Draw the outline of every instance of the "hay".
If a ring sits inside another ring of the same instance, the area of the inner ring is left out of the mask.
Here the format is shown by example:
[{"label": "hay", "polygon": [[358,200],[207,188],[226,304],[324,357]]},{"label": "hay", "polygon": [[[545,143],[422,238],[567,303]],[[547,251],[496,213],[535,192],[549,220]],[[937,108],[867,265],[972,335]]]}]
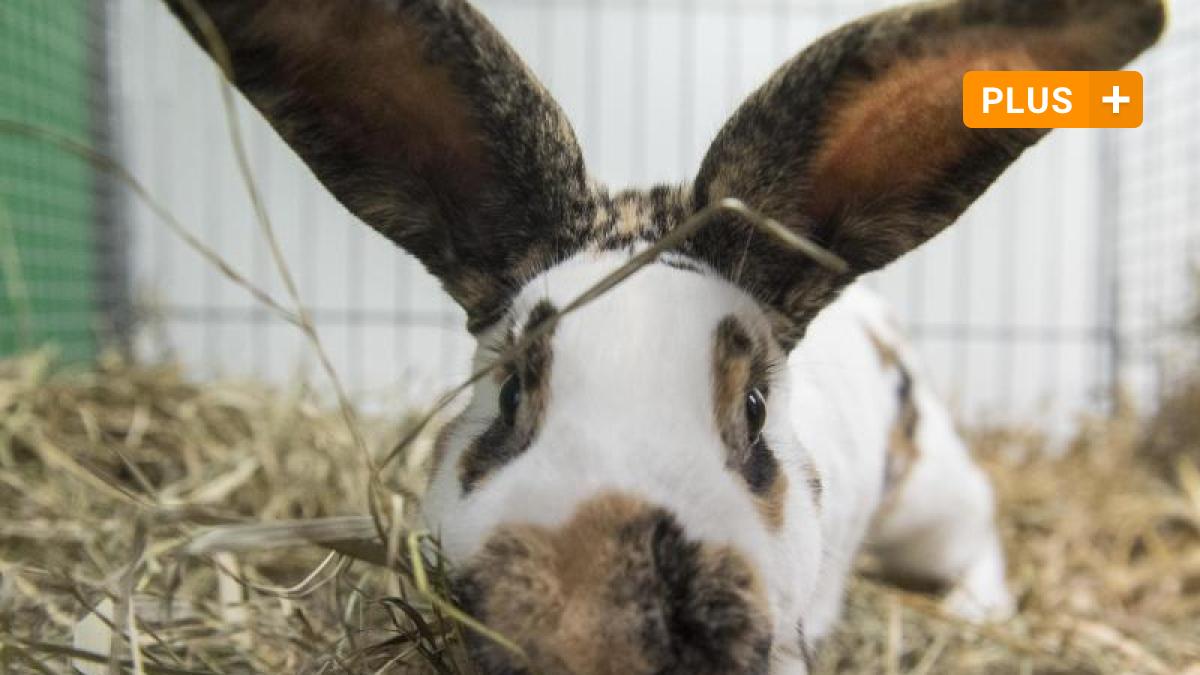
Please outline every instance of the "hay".
[{"label": "hay", "polygon": [[[416,591],[405,573],[329,553],[309,541],[354,528],[364,522],[318,520],[364,513],[365,481],[353,459],[356,445],[340,414],[326,409],[304,388],[278,392],[247,381],[191,385],[172,368],[137,368],[109,358],[92,371],[51,375],[45,353],[0,363],[0,670],[7,672],[64,672],[71,660],[92,672],[108,672],[108,652],[141,672],[464,672],[455,626]],[[1200,475],[1194,457],[1200,436],[1172,436],[1193,449],[1150,461],[1138,452],[1151,436],[1129,413],[1087,423],[1064,458],[1046,458],[1037,434],[992,429],[975,434],[974,442],[996,482],[1020,616],[1005,625],[977,628],[943,617],[930,597],[899,591],[862,575],[852,585],[846,622],[819,655],[821,673],[1180,673],[1200,662]],[[422,439],[387,478],[396,515],[410,510],[428,467],[428,439]],[[217,529],[242,536],[239,552],[206,550],[205,525],[308,520],[310,529]],[[363,420],[361,431],[373,456],[382,458],[407,429],[408,422]],[[281,530],[298,537],[260,551]],[[393,541],[392,560],[404,544]]]},{"label": "hay", "polygon": [[1000,522],[1009,558],[1009,579],[1019,603],[1019,616],[1003,625],[975,628],[943,616],[929,598],[902,593],[869,580],[859,580],[850,597],[848,619],[823,658],[823,673],[1159,673],[1200,672],[1200,474],[1193,463],[1181,463],[1172,481],[1164,480],[1156,465],[1138,454],[1141,425],[1125,410],[1114,419],[1087,421],[1065,456],[1055,458],[1038,434],[1011,430],[988,430],[973,434],[973,443],[998,492]]},{"label": "hay", "polygon": [[[306,580],[329,554],[318,546],[294,546],[245,555],[180,555],[181,548],[210,526],[247,522],[305,520],[364,513],[366,479],[357,468],[355,443],[340,414],[319,406],[304,388],[277,392],[252,382],[220,382],[200,387],[187,383],[174,368],[133,368],[116,359],[105,359],[95,371],[49,375],[50,358],[40,353],[0,363],[0,672],[44,660],[53,672],[68,670],[65,649],[77,642],[80,618],[107,600],[115,607],[91,629],[107,630],[109,622],[124,626],[128,602],[136,606],[145,672],[172,672],[171,668],[207,672],[294,672],[340,660],[352,672],[370,672],[408,647],[426,649],[431,628],[414,640],[411,620],[404,616],[417,602],[400,607],[379,602],[381,598],[411,593],[398,576],[370,564],[337,561]],[[429,456],[429,443],[423,438],[389,482],[394,493],[419,495]],[[363,421],[361,431],[375,457],[388,454],[408,422]],[[395,498],[397,514],[411,507]],[[237,580],[255,584],[243,592]],[[133,660],[126,643],[118,651]]]}]

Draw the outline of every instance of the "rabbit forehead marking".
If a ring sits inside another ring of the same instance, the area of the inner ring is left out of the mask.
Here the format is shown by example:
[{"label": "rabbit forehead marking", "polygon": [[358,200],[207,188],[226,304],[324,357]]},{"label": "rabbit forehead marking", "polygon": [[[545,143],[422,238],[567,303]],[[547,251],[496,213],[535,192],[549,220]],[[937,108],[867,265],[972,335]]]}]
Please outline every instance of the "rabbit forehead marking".
[{"label": "rabbit forehead marking", "polygon": [[[571,216],[554,235],[531,245],[509,257],[494,256],[463,266],[452,280],[453,294],[473,307],[492,306],[492,311],[477,311],[469,326],[471,332],[479,336],[513,313],[513,305],[506,300],[511,288],[523,289],[547,272],[581,254],[620,250],[655,242],[674,227],[686,221],[693,211],[690,187],[683,185],[661,185],[645,189],[627,189],[612,194],[603,185],[593,185],[588,208]],[[703,265],[686,263],[676,255],[667,255],[669,265],[701,272]],[[505,288],[499,288],[497,279],[509,280]],[[521,297],[522,291],[510,294],[512,298]]]},{"label": "rabbit forehead marking", "polygon": [[685,185],[660,185],[645,189],[630,189],[611,194],[602,188],[597,188],[597,207],[594,213],[590,231],[587,235],[599,249],[617,249],[641,242],[654,242],[672,228],[684,222],[692,212],[690,187]]},{"label": "rabbit forehead marking", "polygon": [[[673,673],[764,673],[772,637],[765,590],[759,576],[741,553],[729,545],[699,543],[689,538],[671,513],[626,493],[609,491],[580,504],[567,521],[560,526],[514,525],[499,528],[465,567],[457,582],[465,605],[480,619],[524,648],[537,672],[569,672],[583,675]],[[485,668],[507,673],[508,652],[479,640],[473,647]]]}]

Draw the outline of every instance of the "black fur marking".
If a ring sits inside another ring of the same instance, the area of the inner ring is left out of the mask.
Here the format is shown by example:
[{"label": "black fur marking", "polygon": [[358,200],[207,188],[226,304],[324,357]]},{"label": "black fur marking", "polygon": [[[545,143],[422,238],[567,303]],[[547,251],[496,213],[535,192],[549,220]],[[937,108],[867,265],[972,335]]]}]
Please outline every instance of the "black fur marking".
[{"label": "black fur marking", "polygon": [[699,274],[704,274],[708,272],[709,268],[698,261],[693,259],[678,255],[665,255],[659,258],[658,263],[674,269]]},{"label": "black fur marking", "polygon": [[895,363],[899,376],[896,393],[897,399],[897,413],[885,465],[884,486],[885,494],[890,494],[901,484],[920,454],[917,435],[920,418],[914,395],[914,382],[911,372],[902,360],[897,359]]},{"label": "black fur marking", "polygon": [[464,454],[460,472],[460,481],[464,495],[471,493],[484,478],[522,454],[527,449],[531,439],[518,437],[510,427],[498,417],[473,443],[471,447]]},{"label": "black fur marking", "polygon": [[760,437],[751,447],[746,461],[742,467],[742,473],[751,491],[760,496],[768,493],[779,475],[779,466],[777,458],[768,445],[765,438]]},{"label": "black fur marking", "polygon": [[[552,354],[550,344],[551,333],[538,340],[515,362],[523,390],[536,390],[544,387],[551,363]],[[549,300],[542,300],[531,310],[526,321],[524,332],[528,334],[557,315],[557,309]]]},{"label": "black fur marking", "polygon": [[918,415],[913,392],[914,381],[909,369],[900,361],[897,365],[900,373],[900,381],[897,388],[897,395],[902,417],[902,432],[905,438],[911,442],[915,442],[918,419]]},{"label": "black fur marking", "polygon": [[806,467],[807,475],[807,483],[813,499],[814,505],[818,512],[821,510],[823,502],[823,494],[824,488],[822,478],[814,466],[810,465]]},{"label": "black fur marking", "polygon": [[797,634],[797,644],[803,661],[806,667],[806,672],[811,674],[814,670],[815,664],[812,647],[810,643],[802,621],[799,621],[796,626]]},{"label": "black fur marking", "polygon": [[[465,451],[460,461],[459,476],[464,495],[470,493],[490,474],[523,454],[534,440],[548,402],[548,381],[552,360],[551,340],[554,334],[553,329],[533,342],[509,367],[509,371],[520,382],[521,402],[514,424],[510,424],[499,414],[487,428]],[[557,315],[557,310],[547,299],[535,306],[529,314],[523,331],[525,335]],[[510,336],[510,345],[517,341],[516,336]]]},{"label": "black fur marking", "polygon": [[[686,538],[681,526],[670,514],[660,511],[654,515],[652,542],[653,559],[660,585],[660,598],[668,627],[673,666],[665,672],[675,675],[698,673],[746,673],[766,675],[772,639],[745,599],[745,594],[753,582],[746,569],[726,557],[718,561],[716,570],[703,563],[701,546]],[[751,640],[750,662],[733,658],[744,651],[733,647]]]}]

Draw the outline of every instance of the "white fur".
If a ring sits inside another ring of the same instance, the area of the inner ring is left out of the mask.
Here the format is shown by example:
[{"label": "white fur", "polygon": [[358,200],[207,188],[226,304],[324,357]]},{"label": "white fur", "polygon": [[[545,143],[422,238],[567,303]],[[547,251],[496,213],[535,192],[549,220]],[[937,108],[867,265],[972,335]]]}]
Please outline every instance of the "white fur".
[{"label": "white fur", "polygon": [[[489,378],[480,382],[451,436],[424,507],[451,560],[464,560],[479,549],[496,526],[508,523],[563,525],[580,503],[602,492],[625,491],[674,513],[691,539],[734,545],[755,565],[768,591],[775,633],[772,673],[803,673],[797,625],[813,640],[825,636],[838,617],[845,580],[881,501],[888,437],[898,411],[896,373],[885,368],[865,329],[869,328],[899,345],[880,304],[862,288],[851,288],[812,323],[809,333],[772,382],[765,434],[789,482],[782,532],[769,531],[741,478],[726,468],[726,452],[713,417],[713,339],[718,322],[732,313],[750,322],[765,320],[759,305],[747,294],[718,276],[652,264],[594,302],[563,319],[554,332],[548,408],[532,446],[462,499],[457,470],[462,451],[496,416],[497,387]],[[985,614],[1009,601],[1003,583],[1003,562],[991,520],[991,495],[986,482],[972,464],[943,410],[923,384],[918,386],[923,458],[914,469],[891,515],[879,522],[872,538],[906,564],[948,579],[963,577]],[[539,276],[525,287],[510,310],[518,323],[544,298],[561,308],[593,283],[629,259],[626,253],[583,253]],[[824,484],[821,510],[815,509],[805,465],[814,464]],[[483,364],[504,325],[482,337],[475,365]]]}]

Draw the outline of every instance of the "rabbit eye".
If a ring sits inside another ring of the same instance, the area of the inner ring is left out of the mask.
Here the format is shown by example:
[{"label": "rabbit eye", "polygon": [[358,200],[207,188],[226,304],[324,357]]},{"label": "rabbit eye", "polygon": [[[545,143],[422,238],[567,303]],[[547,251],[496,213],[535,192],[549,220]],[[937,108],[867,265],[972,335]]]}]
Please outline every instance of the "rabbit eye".
[{"label": "rabbit eye", "polygon": [[746,396],[745,405],[748,434],[751,443],[756,442],[761,434],[765,424],[767,411],[765,397],[759,389],[750,389]]},{"label": "rabbit eye", "polygon": [[522,394],[519,380],[515,374],[509,376],[502,385],[499,394],[499,406],[502,417],[507,425],[512,426],[515,424],[516,415],[521,403]]}]

